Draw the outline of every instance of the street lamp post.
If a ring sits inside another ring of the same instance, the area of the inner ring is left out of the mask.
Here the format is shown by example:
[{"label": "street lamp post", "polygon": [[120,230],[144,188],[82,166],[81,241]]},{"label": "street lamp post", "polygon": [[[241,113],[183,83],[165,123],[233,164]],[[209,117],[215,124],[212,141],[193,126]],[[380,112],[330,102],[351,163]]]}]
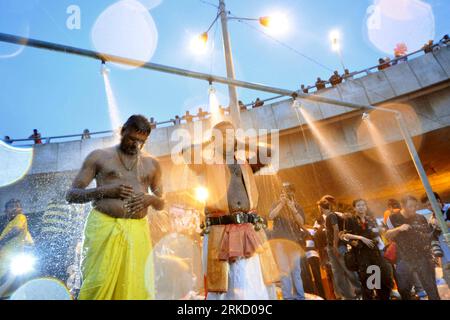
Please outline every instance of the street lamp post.
[{"label": "street lamp post", "polygon": [[333,51],[337,52],[338,56],[339,56],[340,62],[344,71],[346,70],[342,54],[342,50],[340,40],[340,35],[339,31],[335,30],[334,30],[330,33],[330,37],[332,48]]},{"label": "street lamp post", "polygon": [[[235,80],[235,73],[233,60],[231,48],[230,36],[228,30],[228,16],[224,0],[219,0],[219,6],[223,38],[224,51],[225,57],[227,74],[227,78]],[[238,106],[238,102],[237,89],[233,84],[228,85],[229,97],[229,108],[232,121],[235,127],[238,128],[240,127],[240,110]]]},{"label": "street lamp post", "polygon": [[[256,18],[240,17],[230,16],[229,11],[226,10],[225,0],[219,0],[219,12],[215,19],[206,32],[202,33],[199,37],[195,38],[195,44],[203,43],[204,45],[208,40],[208,32],[220,16],[221,19],[222,33],[225,61],[226,63],[227,79],[235,81],[235,72],[231,46],[230,35],[228,29],[228,20],[249,21],[258,21],[262,26],[272,30],[278,29],[283,30],[284,18],[286,17],[279,15],[267,16]],[[240,109],[238,105],[238,98],[236,86],[232,83],[228,83],[229,99],[229,108],[232,121],[235,127],[240,127]]]}]

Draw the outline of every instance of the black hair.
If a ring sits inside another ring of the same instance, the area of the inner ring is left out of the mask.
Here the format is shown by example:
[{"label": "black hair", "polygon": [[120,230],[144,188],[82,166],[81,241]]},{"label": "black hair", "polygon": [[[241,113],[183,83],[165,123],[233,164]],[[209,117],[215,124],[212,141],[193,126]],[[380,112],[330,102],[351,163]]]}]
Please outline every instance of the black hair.
[{"label": "black hair", "polygon": [[394,209],[401,209],[401,206],[399,201],[395,199],[389,199],[387,203],[388,208],[389,207],[392,207]]},{"label": "black hair", "polygon": [[126,130],[128,129],[132,129],[140,133],[143,133],[147,135],[147,136],[150,135],[151,131],[151,125],[147,118],[145,116],[141,115],[132,115],[126,122],[123,126],[121,131],[122,133]]},{"label": "black hair", "polygon": [[[428,201],[429,201],[428,196],[426,193],[421,197],[421,203],[424,204]],[[436,199],[437,200],[442,202],[441,198],[439,194],[435,192],[433,192],[434,195]]]},{"label": "black hair", "polygon": [[352,207],[355,208],[357,203],[362,201],[363,202],[367,205],[367,201],[365,199],[359,198],[360,199],[355,199],[352,203]]},{"label": "black hair", "polygon": [[14,204],[15,204],[19,203],[20,205],[20,200],[16,199],[11,199],[5,203],[5,209],[10,206]]}]

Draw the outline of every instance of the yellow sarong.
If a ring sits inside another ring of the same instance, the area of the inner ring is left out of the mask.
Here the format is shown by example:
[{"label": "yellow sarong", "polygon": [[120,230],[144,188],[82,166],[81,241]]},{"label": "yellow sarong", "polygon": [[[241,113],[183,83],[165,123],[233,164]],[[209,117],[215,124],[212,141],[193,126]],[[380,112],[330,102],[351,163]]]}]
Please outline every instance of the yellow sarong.
[{"label": "yellow sarong", "polygon": [[79,300],[143,300],[154,299],[154,279],[152,249],[148,222],[147,218],[141,219],[121,219],[113,218],[96,210],[92,210],[88,217],[85,229],[85,237],[83,245],[83,257],[81,269],[83,281],[79,295]]},{"label": "yellow sarong", "polygon": [[[0,240],[6,238],[9,234],[15,230],[19,230],[19,233],[15,237],[10,239],[7,243],[0,247],[0,279],[6,279],[10,270],[12,259],[15,255],[20,254],[25,246],[33,244],[33,240],[28,230],[26,215],[22,214],[18,214],[14,219],[9,222],[5,228],[0,234]],[[3,292],[3,296],[8,296],[13,288],[10,288],[10,290],[4,293]]]},{"label": "yellow sarong", "polygon": [[13,238],[8,241],[5,245],[0,248],[0,276],[4,275],[5,273],[9,271],[11,259],[15,254],[19,254],[22,250],[25,245],[30,245],[34,243],[29,232],[27,224],[27,220],[24,214],[18,214],[14,219],[10,221],[0,235],[0,240],[8,236],[13,230],[18,229],[20,232]]}]

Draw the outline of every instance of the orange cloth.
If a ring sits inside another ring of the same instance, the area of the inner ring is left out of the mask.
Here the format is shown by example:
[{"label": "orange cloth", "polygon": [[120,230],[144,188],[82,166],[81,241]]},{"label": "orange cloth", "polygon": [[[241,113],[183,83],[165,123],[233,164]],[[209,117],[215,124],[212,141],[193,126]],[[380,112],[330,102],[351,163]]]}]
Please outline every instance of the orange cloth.
[{"label": "orange cloth", "polygon": [[384,219],[383,217],[384,224],[387,224],[387,221],[391,214],[400,212],[402,210],[398,209],[393,209],[393,211],[392,211],[388,209],[384,213]]},{"label": "orange cloth", "polygon": [[226,225],[220,247],[219,256],[219,260],[226,261],[231,261],[235,260],[239,258],[248,258],[254,255],[257,249],[263,245],[262,241],[257,236],[253,225],[249,223],[245,224],[237,225]]}]

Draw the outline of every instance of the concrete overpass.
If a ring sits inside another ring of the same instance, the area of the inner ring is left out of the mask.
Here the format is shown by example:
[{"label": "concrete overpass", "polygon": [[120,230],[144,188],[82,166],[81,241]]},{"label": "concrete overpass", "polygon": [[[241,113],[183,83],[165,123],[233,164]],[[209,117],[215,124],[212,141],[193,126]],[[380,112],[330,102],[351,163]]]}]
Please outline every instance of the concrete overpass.
[{"label": "concrete overpass", "polygon": [[[280,170],[277,176],[259,176],[258,180],[261,194],[261,211],[265,212],[278,193],[282,181],[288,180],[296,183],[298,199],[311,213],[316,200],[324,193],[332,193],[346,203],[356,196],[370,199],[377,211],[381,210],[380,202],[403,192],[422,194],[420,182],[401,139],[400,131],[391,115],[374,112],[371,120],[387,143],[381,150],[388,159],[380,162],[380,148],[376,148],[361,118],[362,113],[348,108],[302,100],[303,107],[313,118],[327,145],[319,143],[317,136],[293,107],[290,99],[247,111],[241,114],[243,129],[280,129]],[[449,157],[450,153],[450,48],[447,47],[361,78],[346,81],[336,87],[320,91],[315,94],[339,100],[361,104],[371,104],[401,110],[406,116],[409,129],[415,137],[420,155],[428,171],[433,187],[449,197],[448,185],[450,181]],[[67,188],[86,155],[95,149],[109,146],[115,143],[111,137],[90,140],[48,144],[35,146],[33,163],[27,175],[15,184],[0,189],[0,207],[11,197],[22,199],[27,212],[41,212],[51,198],[60,196]],[[164,172],[164,184],[170,200],[174,202],[189,202],[189,190],[195,179],[186,167],[173,165],[170,158],[170,150],[177,142],[170,139],[174,131],[183,128],[191,132],[198,123],[154,129],[146,149],[162,161]],[[204,120],[203,127],[209,128],[209,120]]]}]

